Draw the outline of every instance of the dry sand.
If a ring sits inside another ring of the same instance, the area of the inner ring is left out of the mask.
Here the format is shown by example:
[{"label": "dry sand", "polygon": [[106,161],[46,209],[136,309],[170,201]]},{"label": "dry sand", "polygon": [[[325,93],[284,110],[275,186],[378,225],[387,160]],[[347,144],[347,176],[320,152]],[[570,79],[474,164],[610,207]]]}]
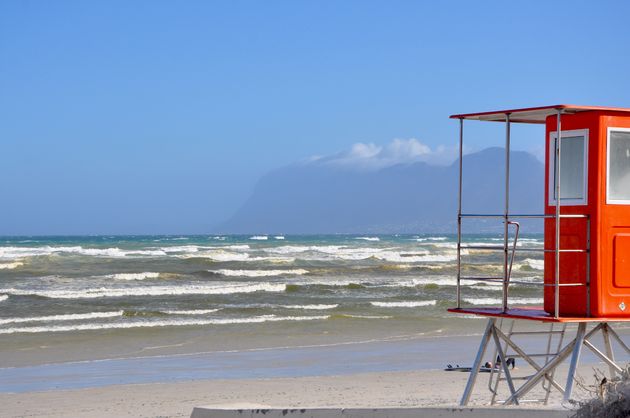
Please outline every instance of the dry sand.
[{"label": "dry sand", "polygon": [[[439,370],[426,370],[413,372],[370,373],[339,376],[261,379],[243,380],[207,380],[157,384],[129,385],[117,385],[86,389],[10,394],[0,393],[0,402],[3,417],[163,417],[189,417],[194,406],[231,406],[243,408],[264,406],[280,408],[335,407],[362,407],[367,408],[435,406],[456,406],[465,386],[468,373],[450,372]],[[481,374],[475,392],[475,403],[482,404],[488,399],[487,375]],[[592,367],[585,366],[582,374],[588,377],[591,373]],[[556,399],[551,405],[557,409],[562,407]]]}]

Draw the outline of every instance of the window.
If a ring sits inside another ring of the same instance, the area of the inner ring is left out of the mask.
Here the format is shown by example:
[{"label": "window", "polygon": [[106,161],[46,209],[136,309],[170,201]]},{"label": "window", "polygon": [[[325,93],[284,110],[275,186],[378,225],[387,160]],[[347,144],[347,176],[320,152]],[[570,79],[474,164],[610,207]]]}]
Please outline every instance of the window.
[{"label": "window", "polygon": [[[561,203],[564,205],[587,205],[587,160],[588,138],[588,130],[573,130],[571,131],[562,131],[561,140],[561,155],[560,174],[561,182],[560,187],[561,191]],[[556,154],[557,132],[552,132],[550,136],[549,151],[550,158],[552,162],[549,166],[549,205],[556,205]]]},{"label": "window", "polygon": [[607,147],[608,151],[607,164],[607,203],[630,204],[630,129],[614,128],[608,128],[608,138]]}]

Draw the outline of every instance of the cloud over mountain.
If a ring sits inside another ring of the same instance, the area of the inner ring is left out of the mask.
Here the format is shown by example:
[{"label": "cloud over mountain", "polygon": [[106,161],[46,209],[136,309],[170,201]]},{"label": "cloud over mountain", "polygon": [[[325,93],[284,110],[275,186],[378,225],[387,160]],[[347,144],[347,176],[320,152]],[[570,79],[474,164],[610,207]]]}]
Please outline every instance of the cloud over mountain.
[{"label": "cloud over mountain", "polygon": [[348,150],[326,156],[315,156],[305,160],[309,163],[315,163],[362,170],[376,170],[400,164],[409,164],[419,162],[425,162],[432,165],[445,165],[451,163],[457,156],[457,149],[440,146],[433,150],[416,138],[408,139],[394,139],[386,145],[377,145],[373,143],[356,143]]}]

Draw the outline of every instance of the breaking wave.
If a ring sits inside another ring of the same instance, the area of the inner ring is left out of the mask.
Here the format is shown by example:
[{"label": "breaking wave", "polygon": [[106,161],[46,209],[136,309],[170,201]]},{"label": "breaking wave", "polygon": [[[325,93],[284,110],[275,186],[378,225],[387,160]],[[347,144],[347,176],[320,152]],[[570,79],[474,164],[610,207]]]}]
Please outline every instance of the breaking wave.
[{"label": "breaking wave", "polygon": [[379,237],[369,237],[363,236],[365,237],[358,237],[354,238],[357,240],[372,241],[376,242],[381,240],[380,239]]},{"label": "breaking wave", "polygon": [[271,270],[239,270],[222,269],[218,270],[209,270],[209,272],[221,275],[231,277],[268,277],[272,276],[293,275],[301,275],[308,274],[310,271],[303,269]]},{"label": "breaking wave", "polygon": [[252,236],[248,239],[253,240],[268,240],[268,236],[264,235],[254,235],[256,236]]},{"label": "breaking wave", "polygon": [[280,307],[288,309],[293,309],[314,310],[327,310],[336,308],[340,305],[336,304],[313,304],[309,305],[277,305]]},{"label": "breaking wave", "polygon": [[103,287],[99,288],[79,290],[52,290],[18,289],[2,289],[0,292],[11,295],[30,296],[37,296],[58,299],[87,299],[109,297],[159,296],[192,295],[214,295],[257,292],[261,291],[270,292],[283,292],[286,288],[286,284],[260,283],[250,284],[214,285],[158,286],[111,288]]},{"label": "breaking wave", "polygon": [[528,258],[524,260],[520,266],[520,269],[530,269],[543,271],[544,269],[544,260],[542,259],[532,259]]},{"label": "breaking wave", "polygon": [[175,315],[202,315],[216,312],[222,310],[219,308],[215,309],[207,309],[185,310],[168,310],[162,311],[163,313]]},{"label": "breaking wave", "polygon": [[24,262],[19,261],[15,261],[15,262],[4,263],[0,263],[0,270],[3,269],[15,269],[19,267],[24,265]]},{"label": "breaking wave", "polygon": [[409,308],[416,307],[431,306],[435,306],[437,302],[436,300],[429,300],[427,301],[408,301],[386,302],[370,302],[372,306],[381,307],[402,307]]},{"label": "breaking wave", "polygon": [[[462,298],[465,302],[476,305],[502,305],[502,298]],[[543,304],[543,298],[535,298],[515,297],[511,297],[507,300],[511,305],[518,304]]]},{"label": "breaking wave", "polygon": [[109,318],[122,316],[124,311],[114,311],[110,312],[93,312],[81,314],[67,314],[43,316],[36,317],[14,318],[0,319],[0,324],[2,324],[32,322],[40,322],[63,321],[70,321],[90,319]]},{"label": "breaking wave", "polygon": [[118,273],[110,275],[104,276],[116,280],[121,280],[130,281],[135,280],[154,279],[159,277],[160,273],[154,272],[144,272],[140,273]]},{"label": "breaking wave", "polygon": [[34,256],[42,256],[56,254],[67,253],[91,256],[118,258],[129,256],[164,256],[167,254],[162,250],[153,249],[139,250],[124,250],[117,247],[107,248],[85,248],[81,246],[62,246],[56,247],[52,246],[32,247],[12,247],[0,247],[0,258],[6,258],[11,259]]},{"label": "breaking wave", "polygon": [[0,329],[0,334],[27,333],[61,332],[94,330],[115,329],[146,328],[177,326],[223,325],[232,324],[248,324],[268,322],[293,321],[308,321],[329,319],[329,316],[306,316],[296,317],[292,316],[282,317],[271,315],[257,317],[245,318],[219,319],[192,319],[149,321],[143,320],[115,323],[102,323],[80,324],[63,326],[31,327]]}]

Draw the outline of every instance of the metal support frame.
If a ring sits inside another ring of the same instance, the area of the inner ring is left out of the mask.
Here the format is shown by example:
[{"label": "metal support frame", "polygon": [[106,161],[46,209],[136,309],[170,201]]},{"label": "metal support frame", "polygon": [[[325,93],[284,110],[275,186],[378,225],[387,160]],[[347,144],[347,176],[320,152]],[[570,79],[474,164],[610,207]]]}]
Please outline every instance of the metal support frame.
[{"label": "metal support frame", "polygon": [[[610,338],[612,336],[626,353],[630,355],[630,349],[609,324],[605,322],[598,323],[587,333],[587,322],[579,322],[575,337],[569,341],[555,353],[548,355],[544,364],[540,364],[533,358],[537,355],[526,353],[512,338],[501,331],[496,318],[489,318],[463,395],[460,402],[460,406],[465,406],[469,403],[486,351],[491,340],[495,345],[509,389],[510,395],[503,403],[507,405],[516,404],[542,380],[563,394],[565,401],[571,399],[577,369],[583,347],[587,348],[607,364],[612,377],[616,373],[620,373],[622,369],[615,361]],[[513,350],[531,366],[536,372],[526,378],[524,383],[518,389],[514,385],[514,380],[508,369],[502,342],[503,342]],[[555,370],[568,358],[570,358],[570,364],[566,382],[564,387],[554,379]],[[605,348],[605,353],[600,350],[592,343],[591,338],[598,332],[602,332]]]}]

